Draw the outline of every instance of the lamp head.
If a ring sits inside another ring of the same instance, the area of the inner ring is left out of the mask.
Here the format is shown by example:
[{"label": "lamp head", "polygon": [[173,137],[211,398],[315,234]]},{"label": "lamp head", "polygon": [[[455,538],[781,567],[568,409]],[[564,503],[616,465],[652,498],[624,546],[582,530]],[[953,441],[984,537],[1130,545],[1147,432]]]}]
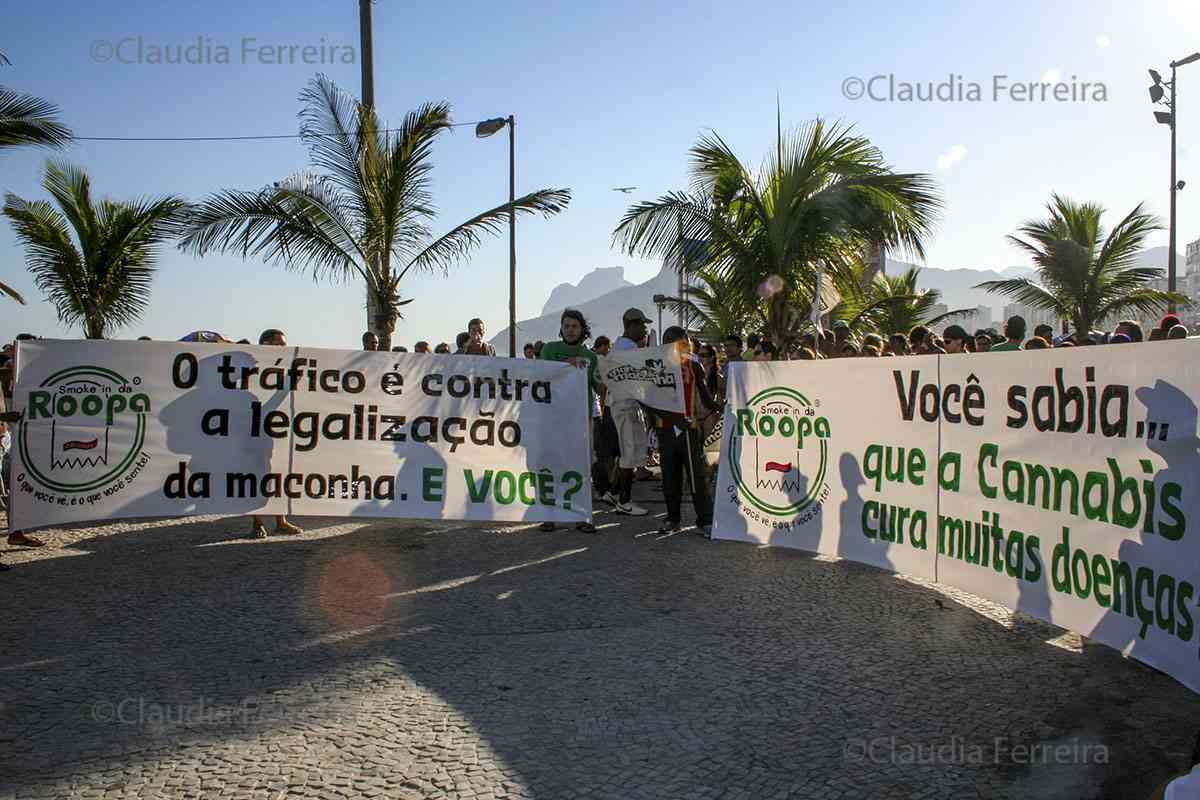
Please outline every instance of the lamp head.
[{"label": "lamp head", "polygon": [[1155,69],[1150,69],[1149,72],[1150,75],[1155,84],[1158,85],[1162,83],[1162,78],[1160,74]]},{"label": "lamp head", "polygon": [[1173,116],[1171,112],[1154,112],[1154,115],[1157,122],[1169,126],[1173,124]]},{"label": "lamp head", "polygon": [[1200,52],[1196,52],[1180,60],[1172,62],[1171,65],[1174,68],[1178,67],[1200,60]]},{"label": "lamp head", "polygon": [[652,299],[655,304],[661,304],[665,302],[667,298],[664,294],[655,294]]},{"label": "lamp head", "polygon": [[498,132],[504,128],[507,123],[506,118],[495,118],[479,122],[476,126],[475,133],[478,138],[486,138]]},{"label": "lamp head", "polygon": [[1152,103],[1157,103],[1164,97],[1164,90],[1161,85],[1155,84],[1148,88]]}]

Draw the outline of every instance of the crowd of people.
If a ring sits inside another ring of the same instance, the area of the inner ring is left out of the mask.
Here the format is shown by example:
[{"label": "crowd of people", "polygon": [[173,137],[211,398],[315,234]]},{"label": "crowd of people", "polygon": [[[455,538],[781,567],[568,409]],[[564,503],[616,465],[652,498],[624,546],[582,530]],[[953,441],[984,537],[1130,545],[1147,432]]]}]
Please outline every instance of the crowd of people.
[{"label": "crowd of people", "polygon": [[828,330],[807,334],[784,351],[764,337],[751,334],[744,344],[740,336],[728,336],[722,343],[727,358],[762,361],[917,355],[996,352],[1188,339],[1189,331],[1176,314],[1166,314],[1154,328],[1146,332],[1138,321],[1130,319],[1119,321],[1112,331],[1094,331],[1086,333],[1056,333],[1050,324],[1038,324],[1030,334],[1025,318],[1018,315],[1010,317],[1004,324],[1002,332],[989,328],[970,331],[958,324],[948,325],[940,335],[924,325],[916,326],[906,333],[883,334],[872,332],[856,336],[845,321],[835,321]]}]

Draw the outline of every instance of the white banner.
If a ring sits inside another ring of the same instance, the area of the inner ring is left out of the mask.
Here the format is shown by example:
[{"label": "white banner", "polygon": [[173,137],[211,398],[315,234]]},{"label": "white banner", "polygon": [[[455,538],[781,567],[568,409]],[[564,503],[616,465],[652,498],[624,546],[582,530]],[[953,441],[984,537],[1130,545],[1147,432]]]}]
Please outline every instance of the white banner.
[{"label": "white banner", "polygon": [[1030,352],[731,365],[714,530],[715,537],[771,543],[832,554],[952,585],[1113,646],[1200,691],[1200,485],[1200,441],[1197,437],[1200,348],[1196,340]]},{"label": "white banner", "polygon": [[652,408],[680,413],[684,413],[684,400],[682,370],[679,349],[675,343],[665,345],[631,350],[610,351],[609,355],[599,357],[599,377],[608,389],[609,403],[636,401]]},{"label": "white banner", "polygon": [[518,521],[579,521],[591,518],[588,440],[589,413],[585,374],[564,364],[534,360],[208,344],[44,340],[21,343],[14,407],[25,414],[14,435],[11,527],[21,529],[84,520],[200,514],[283,514]]}]

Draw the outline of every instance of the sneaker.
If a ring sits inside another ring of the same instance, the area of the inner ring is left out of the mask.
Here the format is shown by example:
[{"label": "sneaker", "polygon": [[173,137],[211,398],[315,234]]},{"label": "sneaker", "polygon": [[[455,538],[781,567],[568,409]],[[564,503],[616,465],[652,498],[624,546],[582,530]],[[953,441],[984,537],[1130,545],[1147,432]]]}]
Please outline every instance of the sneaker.
[{"label": "sneaker", "polygon": [[632,516],[644,516],[648,514],[647,510],[631,502],[623,504],[618,503],[614,509],[617,513]]},{"label": "sneaker", "polygon": [[664,535],[671,534],[675,534],[680,532],[682,528],[680,522],[673,522],[665,520],[658,527],[657,532]]},{"label": "sneaker", "polygon": [[588,533],[598,533],[597,529],[595,525],[589,522],[579,522],[576,527],[578,531]]},{"label": "sneaker", "polygon": [[540,524],[540,530],[546,532],[551,532],[556,530],[556,524],[553,522],[547,521]]},{"label": "sneaker", "polygon": [[250,538],[255,539],[264,539],[268,538],[268,531],[266,527],[263,523],[257,521],[251,524]]},{"label": "sneaker", "polygon": [[603,502],[615,507],[620,505],[620,502],[617,496],[610,491],[608,491],[601,495],[599,499]]},{"label": "sneaker", "polygon": [[712,525],[701,525],[697,527],[697,532],[702,536],[707,539],[712,539]]}]

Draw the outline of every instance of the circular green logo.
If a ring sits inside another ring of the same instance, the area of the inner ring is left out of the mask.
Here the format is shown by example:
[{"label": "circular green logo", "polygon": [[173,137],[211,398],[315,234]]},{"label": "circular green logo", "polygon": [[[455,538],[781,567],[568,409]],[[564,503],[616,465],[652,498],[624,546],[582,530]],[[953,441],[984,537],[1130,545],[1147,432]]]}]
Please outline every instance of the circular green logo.
[{"label": "circular green logo", "polygon": [[745,407],[733,411],[734,424],[726,451],[727,464],[742,499],[764,513],[780,517],[793,517],[808,507],[822,494],[825,484],[830,426],[827,418],[818,414],[819,401],[813,402],[796,390],[778,386],[765,389],[749,400]]},{"label": "circular green logo", "polygon": [[150,398],[136,390],[141,378],[130,380],[107,368],[92,366],[77,366],[61,370],[46,379],[28,395],[17,441],[18,457],[30,479],[52,492],[77,493],[99,490],[117,482],[140,455],[145,439],[145,416],[150,410]]}]

